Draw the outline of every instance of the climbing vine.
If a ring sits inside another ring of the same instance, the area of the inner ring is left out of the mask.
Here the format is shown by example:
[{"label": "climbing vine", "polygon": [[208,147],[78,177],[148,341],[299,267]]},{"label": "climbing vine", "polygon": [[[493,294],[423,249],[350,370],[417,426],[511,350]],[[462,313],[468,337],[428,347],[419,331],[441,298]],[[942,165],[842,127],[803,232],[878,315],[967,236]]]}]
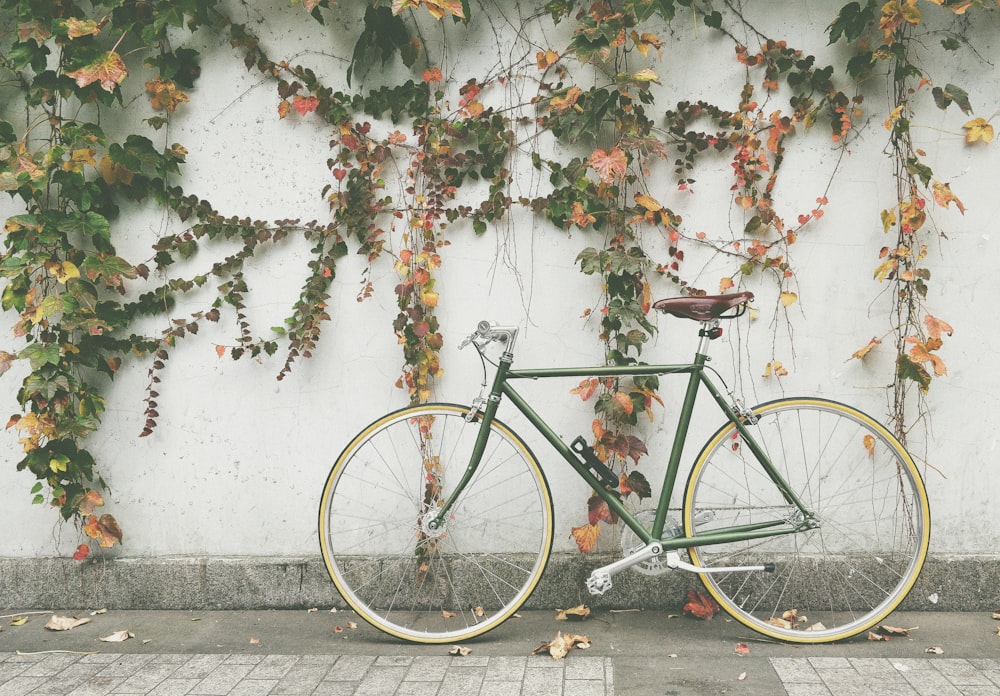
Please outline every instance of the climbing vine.
[{"label": "climbing vine", "polygon": [[[20,360],[29,366],[7,427],[18,432],[24,455],[16,466],[34,476],[33,499],[78,522],[86,538],[74,557],[123,541],[122,527],[105,508],[106,483],[85,443],[100,427],[107,386],[128,359],[148,361],[142,437],[154,433],[173,349],[207,322],[230,326],[234,339],[215,348],[220,358],[255,358],[282,353],[281,380],[312,354],[331,320],[329,304],[339,260],[354,250],[368,261],[356,297],[363,302],[376,291],[373,268],[390,263],[396,272],[394,332],[402,349],[399,385],[413,402],[427,402],[442,371],[440,311],[448,305],[438,285],[453,236],[504,225],[515,209],[587,238],[588,248],[566,261],[600,284],[602,300],[588,310],[609,365],[639,362],[656,329],[649,316],[654,288],[668,282],[685,294],[725,292],[758,278],[773,280],[779,311],[799,302],[794,247],[801,234],[824,234],[820,220],[831,205],[828,182],[817,181],[812,204],[790,213],[780,197],[784,158],[806,130],[821,131],[843,152],[870,118],[884,123],[897,186],[895,203],[873,221],[873,277],[891,286],[889,330],[852,354],[860,361],[887,342],[895,354],[889,414],[900,438],[920,419],[932,380],[947,373],[941,352],[953,328],[928,305],[928,241],[940,232],[929,208],[965,207],[910,136],[914,115],[929,104],[964,112],[967,145],[986,146],[994,139],[989,119],[976,116],[965,88],[943,84],[914,57],[914,41],[928,42],[924,14],[953,15],[967,23],[993,6],[984,0],[867,0],[832,8],[826,37],[846,55],[843,64],[822,65],[809,51],[751,25],[738,3],[703,0],[551,0],[519,30],[544,23],[561,45],[533,38],[522,56],[475,78],[445,64],[443,43],[495,9],[461,0],[375,0],[335,9],[359,14],[356,44],[343,47],[344,75],[321,75],[293,59],[273,57],[248,23],[233,22],[228,2],[185,0],[142,1],[0,0],[0,187],[19,208],[3,220],[2,309],[16,316],[12,350],[0,352],[0,375]],[[328,129],[328,220],[261,220],[222,210],[184,187],[185,146],[168,142],[170,120],[197,102],[201,55],[183,44],[195,32],[209,34],[239,53],[247,70],[274,89],[275,119],[315,119]],[[641,420],[663,406],[655,377],[620,380],[585,379],[572,392],[594,405],[593,449],[618,476],[621,496],[648,497]],[[664,95],[673,27],[693,21],[699,30],[726,41],[744,78],[738,93],[668,103]],[[279,250],[288,239],[305,239],[309,246],[299,293],[282,326],[261,330],[249,321],[249,260]],[[698,188],[701,169],[726,162],[734,223],[726,233],[694,231],[683,220],[684,198]],[[182,230],[152,240],[148,259],[127,260],[118,255],[125,202],[163,207]],[[124,133],[102,127],[136,93],[144,94],[155,114]],[[581,551],[592,550],[610,513],[595,496],[588,504],[587,521],[571,531]],[[722,259],[728,270],[711,280],[684,267],[691,253]],[[525,155],[542,183],[532,195],[513,195],[519,162]],[[306,12],[322,24],[333,10],[331,0],[291,0],[287,12]],[[200,310],[176,315],[180,295],[215,291]],[[399,62],[411,75],[399,85],[382,84],[372,76]],[[938,41],[945,53],[964,47],[960,25]],[[764,376],[777,379],[788,371],[776,351],[764,366]],[[889,107],[883,115],[869,97],[887,83]],[[161,322],[161,330],[142,336],[135,327],[140,318]],[[513,84],[531,85],[528,99],[511,98]],[[227,256],[205,263],[224,240]],[[675,191],[653,184],[665,171]]]}]

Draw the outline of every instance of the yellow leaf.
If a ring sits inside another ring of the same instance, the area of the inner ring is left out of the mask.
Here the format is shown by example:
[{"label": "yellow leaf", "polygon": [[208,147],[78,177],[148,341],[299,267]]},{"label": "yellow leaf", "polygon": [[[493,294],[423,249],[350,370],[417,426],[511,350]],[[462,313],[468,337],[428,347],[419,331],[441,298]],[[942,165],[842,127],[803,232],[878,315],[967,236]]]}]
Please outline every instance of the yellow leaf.
[{"label": "yellow leaf", "polygon": [[788,291],[783,291],[780,295],[780,300],[782,305],[787,308],[796,302],[798,298],[796,293]]},{"label": "yellow leaf", "polygon": [[935,180],[932,184],[933,197],[936,203],[941,206],[947,208],[953,200],[960,212],[964,215],[965,208],[960,199],[952,192],[948,183],[942,183]]},{"label": "yellow leaf", "polygon": [[868,453],[870,457],[874,457],[874,453],[875,439],[872,435],[866,434],[863,438],[863,444]]},{"label": "yellow leaf", "polygon": [[80,272],[77,266],[71,262],[65,261],[53,269],[58,282],[63,283],[72,278],[80,278]]},{"label": "yellow leaf", "polygon": [[431,291],[422,291],[421,294],[421,300],[424,305],[428,307],[436,307],[438,303],[439,295],[437,292]]},{"label": "yellow leaf", "polygon": [[731,277],[725,277],[720,280],[719,285],[719,290],[720,294],[724,293],[728,290],[733,288],[735,284]]},{"label": "yellow leaf", "polygon": [[985,143],[990,143],[994,137],[994,130],[991,124],[983,118],[979,117],[966,122],[963,126],[966,132],[965,139],[967,143],[973,143],[981,140]]},{"label": "yellow leaf", "polygon": [[770,362],[765,366],[765,370],[762,376],[766,378],[771,378],[772,374],[777,377],[787,376],[788,374],[787,370],[785,369],[780,361],[775,360]]},{"label": "yellow leaf", "polygon": [[600,534],[600,527],[596,524],[586,524],[579,527],[572,528],[571,535],[576,541],[579,550],[584,553],[589,553],[595,548],[597,540]]},{"label": "yellow leaf", "polygon": [[648,211],[655,212],[662,209],[662,205],[655,199],[645,194],[640,194],[636,193],[634,198],[637,203]]},{"label": "yellow leaf", "polygon": [[851,357],[862,360],[877,346],[881,344],[881,341],[877,338],[873,337],[870,342],[860,349],[854,352]]},{"label": "yellow leaf", "polygon": [[10,626],[20,626],[25,625],[28,621],[28,617],[21,617],[20,616],[12,618]]},{"label": "yellow leaf", "polygon": [[651,69],[645,68],[631,75],[631,78],[636,81],[643,82],[653,82],[660,85],[658,75]]},{"label": "yellow leaf", "polygon": [[884,281],[890,273],[894,271],[897,267],[898,263],[897,259],[890,258],[877,267],[874,273],[874,278],[880,281]]}]

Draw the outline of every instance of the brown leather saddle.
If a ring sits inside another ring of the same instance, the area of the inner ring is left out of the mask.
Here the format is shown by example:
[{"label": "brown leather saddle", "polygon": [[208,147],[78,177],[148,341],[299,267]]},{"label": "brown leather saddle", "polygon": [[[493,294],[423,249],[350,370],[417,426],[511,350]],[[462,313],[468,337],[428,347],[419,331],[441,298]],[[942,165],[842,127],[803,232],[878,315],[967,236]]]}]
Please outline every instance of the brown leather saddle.
[{"label": "brown leather saddle", "polygon": [[[678,317],[701,321],[706,321],[723,318],[731,318],[741,315],[745,310],[745,306],[755,298],[752,292],[745,291],[737,293],[721,295],[689,296],[669,298],[657,301],[651,306],[655,309]],[[736,313],[727,315],[726,313],[736,308]]]}]

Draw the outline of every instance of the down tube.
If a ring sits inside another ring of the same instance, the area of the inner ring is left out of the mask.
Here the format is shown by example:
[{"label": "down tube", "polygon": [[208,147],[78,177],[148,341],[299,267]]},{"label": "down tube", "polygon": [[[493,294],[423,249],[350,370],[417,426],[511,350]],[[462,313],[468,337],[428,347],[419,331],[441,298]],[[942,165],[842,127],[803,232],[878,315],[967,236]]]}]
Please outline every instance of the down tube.
[{"label": "down tube", "polygon": [[644,543],[648,543],[654,539],[649,530],[639,524],[633,515],[615,496],[607,494],[604,487],[596,477],[583,465],[558,434],[555,433],[541,417],[517,392],[507,381],[502,386],[502,392],[542,435],[552,446],[593,489],[607,504],[610,510],[619,516],[636,534]]}]

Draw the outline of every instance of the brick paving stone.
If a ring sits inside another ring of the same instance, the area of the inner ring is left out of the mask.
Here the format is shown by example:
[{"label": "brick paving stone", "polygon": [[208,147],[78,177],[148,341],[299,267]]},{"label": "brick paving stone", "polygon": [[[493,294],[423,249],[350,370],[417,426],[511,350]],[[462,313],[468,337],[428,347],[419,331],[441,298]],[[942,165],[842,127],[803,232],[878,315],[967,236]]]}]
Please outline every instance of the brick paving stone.
[{"label": "brick paving stone", "polygon": [[255,665],[259,664],[268,657],[272,657],[274,656],[269,656],[250,654],[237,654],[228,656],[224,661],[224,664],[232,664]]},{"label": "brick paving stone", "polygon": [[375,662],[375,666],[409,666],[413,663],[414,659],[412,656],[379,656]]},{"label": "brick paving stone", "polygon": [[359,696],[383,696],[387,694],[392,694],[403,680],[408,670],[408,666],[380,666],[376,664],[370,668],[359,684],[355,694]]},{"label": "brick paving stone", "polygon": [[[404,681],[398,686],[395,696],[437,696],[439,686],[438,682],[426,681]],[[513,692],[508,691],[502,696],[510,696]]]},{"label": "brick paving stone", "polygon": [[338,682],[351,681],[361,681],[370,666],[375,660],[375,656],[341,656],[334,664],[326,676],[325,681],[334,681]]},{"label": "brick paving stone", "polygon": [[138,673],[141,670],[152,660],[153,655],[133,654],[127,655],[118,655],[115,660],[108,663],[98,672],[98,676],[105,677],[117,676],[128,677]]},{"label": "brick paving stone", "polygon": [[174,676],[177,678],[188,678],[203,679],[207,677],[227,659],[228,655],[211,654],[191,656],[186,662],[179,666]]},{"label": "brick paving stone", "polygon": [[819,683],[823,681],[811,664],[808,658],[771,658],[770,662],[782,682],[787,682],[795,684],[810,683]]},{"label": "brick paving stone", "polygon": [[563,673],[561,669],[535,669],[526,671],[521,690],[521,696],[561,696],[563,683]]},{"label": "brick paving stone", "polygon": [[493,681],[484,681],[478,696],[515,696],[521,692],[521,681],[501,681],[495,680]]},{"label": "brick paving stone", "polygon": [[868,684],[863,675],[852,669],[831,669],[818,672],[826,686],[837,696],[870,696],[871,692]]},{"label": "brick paving stone", "polygon": [[219,665],[200,681],[189,693],[208,696],[225,696],[255,668],[251,665],[223,664]]},{"label": "brick paving stone", "polygon": [[925,670],[908,669],[900,672],[915,691],[921,696],[961,696],[961,692],[945,678],[946,677],[935,669]]},{"label": "brick paving stone", "polygon": [[519,682],[522,680],[528,660],[528,658],[523,656],[499,656],[490,658],[484,678],[484,681]]},{"label": "brick paving stone", "polygon": [[46,681],[46,677],[34,677],[18,676],[0,685],[0,696],[23,696],[38,687]]},{"label": "brick paving stone", "polygon": [[[311,694],[323,681],[330,669],[330,665],[308,665],[296,664],[289,669],[279,680],[277,685],[272,693],[290,696],[296,694]],[[255,677],[255,673],[251,673],[250,677]]]},{"label": "brick paving stone", "polygon": [[160,683],[172,675],[176,669],[176,665],[162,663],[158,664],[152,662],[143,666],[142,670],[129,677],[116,688],[116,694],[146,694]]},{"label": "brick paving stone", "polygon": [[339,657],[338,655],[319,654],[317,655],[306,655],[299,657],[298,664],[313,666],[328,665],[333,665]]},{"label": "brick paving stone", "polygon": [[604,679],[596,680],[571,680],[567,679],[564,683],[563,696],[606,696]]},{"label": "brick paving stone", "polygon": [[246,679],[239,682],[228,694],[228,696],[267,696],[275,692],[274,690],[280,682],[276,679],[262,679],[256,680]]},{"label": "brick paving stone", "polygon": [[[58,673],[79,660],[79,656],[70,654],[55,654],[44,656],[42,659],[32,664],[22,672],[21,676],[30,677],[38,676],[47,677]],[[93,668],[95,672],[99,669],[99,664]]]},{"label": "brick paving stone", "polygon": [[487,668],[486,664],[478,665],[468,665],[463,658],[453,662],[451,667],[444,676],[438,692],[438,696],[465,696],[478,693],[482,686]]},{"label": "brick paving stone", "polygon": [[847,658],[837,657],[809,657],[808,661],[814,669],[824,669],[851,668],[851,663]]},{"label": "brick paving stone", "polygon": [[782,683],[788,696],[835,696],[823,683]]},{"label": "brick paving stone", "polygon": [[256,663],[252,671],[247,675],[247,679],[280,679],[292,669],[300,661],[298,656],[284,655],[269,655],[264,657]]},{"label": "brick paving stone", "polygon": [[992,682],[986,677],[977,671],[973,665],[964,659],[946,659],[932,661],[937,670],[941,673],[953,684],[957,686],[993,686]]},{"label": "brick paving stone", "polygon": [[68,696],[106,696],[115,690],[115,689],[125,678],[120,676],[114,677],[102,677],[98,675],[87,679],[75,688],[68,692]]},{"label": "brick paving stone", "polygon": [[445,656],[421,656],[415,658],[410,666],[404,681],[411,682],[440,681],[451,664],[453,658]]},{"label": "brick paving stone", "polygon": [[161,682],[149,692],[149,696],[185,696],[201,680],[196,678],[170,678]]},{"label": "brick paving stone", "polygon": [[963,696],[1000,696],[1000,688],[993,685],[988,686],[982,685],[965,685],[958,688],[962,692]]},{"label": "brick paving stone", "polygon": [[577,680],[590,680],[599,679],[603,681],[605,674],[605,663],[604,658],[600,657],[567,660],[564,667],[564,678],[568,680],[572,679]]},{"label": "brick paving stone", "polygon": [[27,667],[27,665],[18,663],[0,661],[0,684],[21,674]]}]

